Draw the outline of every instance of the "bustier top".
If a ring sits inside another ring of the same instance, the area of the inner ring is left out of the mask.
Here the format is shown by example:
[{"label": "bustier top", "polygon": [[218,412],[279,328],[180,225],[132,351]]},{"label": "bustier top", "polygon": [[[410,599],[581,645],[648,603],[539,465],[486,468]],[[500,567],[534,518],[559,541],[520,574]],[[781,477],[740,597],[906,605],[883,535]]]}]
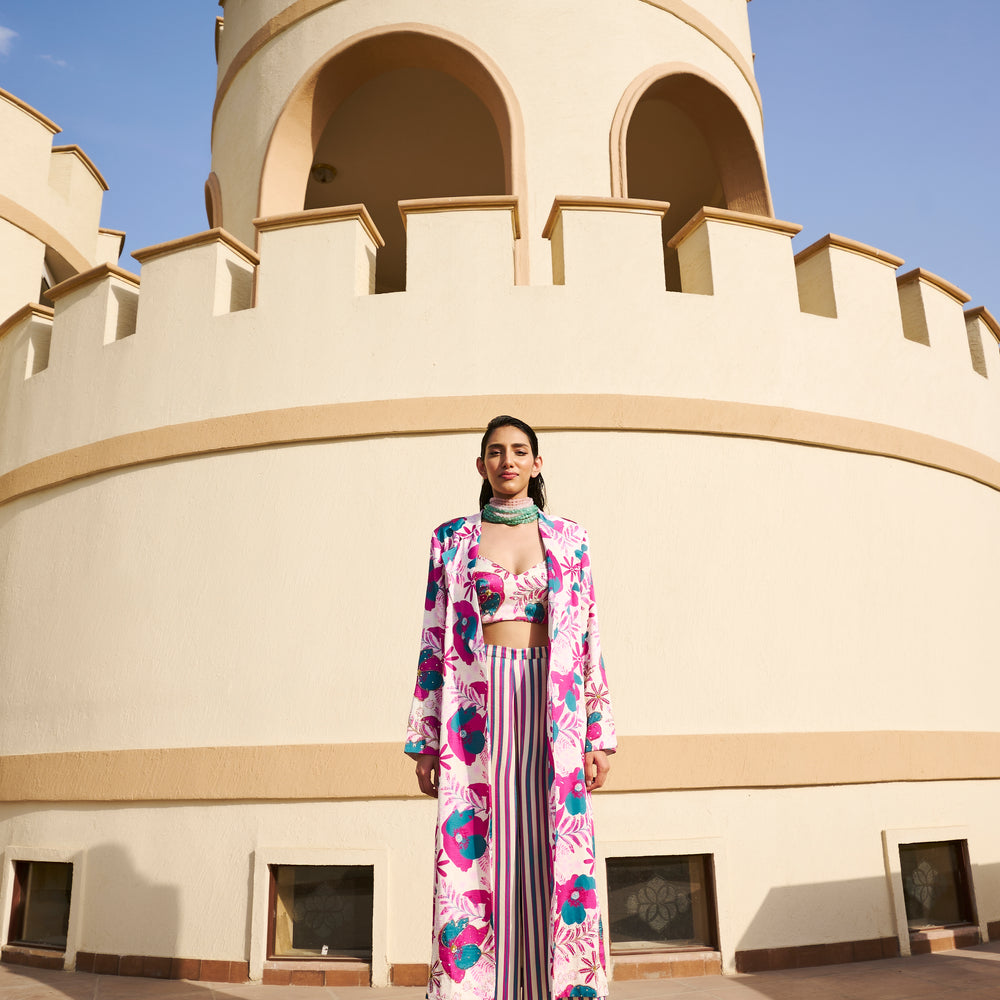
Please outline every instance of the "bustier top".
[{"label": "bustier top", "polygon": [[546,564],[542,561],[520,574],[516,574],[480,555],[474,567],[473,573],[480,611],[481,623],[485,625],[503,621],[523,621],[533,623],[543,623],[547,622],[548,582]]}]

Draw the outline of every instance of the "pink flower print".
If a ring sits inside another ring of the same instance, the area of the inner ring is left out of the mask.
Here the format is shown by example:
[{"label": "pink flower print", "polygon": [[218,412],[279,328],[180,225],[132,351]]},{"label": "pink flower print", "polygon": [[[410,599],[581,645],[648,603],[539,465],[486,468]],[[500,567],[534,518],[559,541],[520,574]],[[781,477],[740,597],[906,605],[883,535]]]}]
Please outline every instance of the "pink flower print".
[{"label": "pink flower print", "polygon": [[593,749],[593,743],[600,739],[602,732],[601,721],[603,717],[602,712],[596,711],[589,714],[587,722],[586,747],[588,751]]},{"label": "pink flower print", "polygon": [[556,594],[560,592],[562,588],[562,570],[556,558],[551,552],[546,552],[546,561],[548,581],[548,587],[550,594]]},{"label": "pink flower print", "polygon": [[455,755],[466,764],[471,764],[485,746],[485,718],[477,713],[474,707],[460,708],[451,718],[448,723],[448,743]]},{"label": "pink flower print", "polygon": [[435,534],[439,542],[443,545],[466,523],[466,517],[460,517],[452,520],[441,525],[435,530]]},{"label": "pink flower print", "polygon": [[489,891],[479,889],[477,890],[468,890],[462,895],[474,906],[483,906],[488,913],[492,906],[493,895]]},{"label": "pink flower print", "polygon": [[464,810],[456,810],[448,817],[442,827],[442,836],[444,849],[450,860],[463,871],[469,871],[473,862],[485,853],[487,844],[487,824],[484,819],[476,815],[472,807]]},{"label": "pink flower print", "polygon": [[441,661],[434,648],[424,647],[420,652],[418,664],[418,673],[415,693],[415,697],[422,701],[426,699],[430,693],[439,689],[443,683],[443,674]]},{"label": "pink flower print", "polygon": [[482,953],[480,947],[487,933],[486,927],[477,928],[469,925],[469,917],[463,917],[445,924],[439,935],[439,957],[448,975],[453,982],[461,982],[467,970],[473,967],[479,960]]},{"label": "pink flower print", "polygon": [[472,648],[472,643],[476,635],[478,623],[478,617],[472,605],[466,601],[457,601],[454,606],[455,620],[453,627],[454,646],[460,658],[467,664],[471,664],[474,659]]},{"label": "pink flower print", "polygon": [[556,892],[557,903],[562,921],[566,924],[581,924],[587,919],[587,910],[596,910],[598,904],[596,888],[596,880],[592,877],[584,875],[579,875],[566,882],[558,884]]},{"label": "pink flower print", "polygon": [[563,674],[554,673],[550,676],[555,683],[559,699],[564,702],[571,712],[576,711],[582,681],[582,677],[577,671]]},{"label": "pink flower print", "polygon": [[562,776],[557,776],[555,780],[559,795],[559,799],[568,813],[572,815],[581,815],[585,813],[587,808],[587,797],[586,786],[583,768],[581,767],[573,774]]},{"label": "pink flower print", "polygon": [[[439,720],[433,716],[427,715],[420,720],[417,731],[418,735],[407,741],[404,749],[406,753],[423,753],[429,742],[437,746],[440,726]],[[438,752],[434,750],[429,752]]]},{"label": "pink flower print", "polygon": [[505,595],[502,578],[497,574],[477,571],[475,575],[475,585],[481,614],[485,617],[492,617],[497,611],[503,602]]},{"label": "pink flower print", "polygon": [[575,986],[569,985],[559,995],[558,1000],[573,1000],[573,998],[596,998],[597,994],[596,989],[592,987],[583,985]]},{"label": "pink flower print", "polygon": [[435,606],[440,588],[443,572],[441,565],[436,565],[432,557],[429,563],[428,578],[425,599],[425,610],[431,611]]},{"label": "pink flower print", "polygon": [[547,606],[540,602],[526,602],[524,610],[525,616],[528,621],[534,623],[545,623],[547,616]]}]

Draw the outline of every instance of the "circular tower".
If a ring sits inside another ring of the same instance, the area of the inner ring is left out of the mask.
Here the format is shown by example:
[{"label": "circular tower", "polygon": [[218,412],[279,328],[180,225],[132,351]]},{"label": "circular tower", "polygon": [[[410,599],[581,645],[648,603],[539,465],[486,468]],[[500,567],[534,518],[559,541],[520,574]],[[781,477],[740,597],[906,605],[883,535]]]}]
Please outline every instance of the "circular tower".
[{"label": "circular tower", "polygon": [[[71,967],[128,974],[334,984],[427,982],[434,804],[419,797],[401,742],[415,671],[429,530],[475,506],[478,435],[492,415],[513,412],[539,430],[553,510],[588,525],[621,749],[595,808],[612,976],[686,975],[872,957],[930,947],[931,934],[971,941],[1000,919],[1000,852],[992,606],[1000,563],[1000,326],[953,284],[855,239],[825,235],[793,256],[794,224],[773,217],[744,0],[513,0],[502,5],[404,0],[230,0],[218,25],[219,68],[205,232],[139,251],[141,280],[105,263],[49,288],[54,309],[22,308],[0,326],[0,781],[0,929],[12,960],[43,958]],[[48,884],[61,927],[35,932],[24,911]],[[940,889],[914,893],[929,868]]]}]

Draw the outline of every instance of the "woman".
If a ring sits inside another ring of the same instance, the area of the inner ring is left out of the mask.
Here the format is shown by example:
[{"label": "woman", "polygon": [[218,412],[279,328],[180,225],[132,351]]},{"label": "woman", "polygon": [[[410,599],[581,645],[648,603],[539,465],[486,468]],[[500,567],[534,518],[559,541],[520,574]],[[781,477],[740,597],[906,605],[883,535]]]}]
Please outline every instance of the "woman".
[{"label": "woman", "polygon": [[573,522],[541,514],[545,498],[536,434],[524,421],[499,415],[486,428],[476,468],[483,480],[479,514],[444,523],[433,533],[418,674],[405,751],[415,758],[420,790],[438,799],[433,951],[428,996],[434,1000],[517,1000],[522,984],[525,1000],[608,996],[597,893],[590,792],[604,784],[615,738],[600,648],[586,531]]}]

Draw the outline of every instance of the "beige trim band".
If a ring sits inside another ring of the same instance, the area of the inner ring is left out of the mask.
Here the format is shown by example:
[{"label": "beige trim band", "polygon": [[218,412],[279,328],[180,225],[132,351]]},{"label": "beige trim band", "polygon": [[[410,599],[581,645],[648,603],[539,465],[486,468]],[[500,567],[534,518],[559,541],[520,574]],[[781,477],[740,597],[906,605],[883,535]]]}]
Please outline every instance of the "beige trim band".
[{"label": "beige trim band", "polygon": [[67,239],[45,220],[6,196],[0,194],[0,219],[8,222],[41,242],[61,259],[66,270],[76,273],[86,270],[91,266],[91,262],[78,251]]},{"label": "beige trim band", "polygon": [[0,323],[0,340],[10,331],[28,318],[37,318],[51,323],[54,317],[54,309],[38,303],[28,303],[9,316],[6,320]]},{"label": "beige trim band", "polygon": [[377,248],[385,247],[385,242],[364,204],[358,204],[319,208],[255,218],[252,223],[259,239],[261,233],[285,229],[324,224],[331,222],[356,220],[360,222],[368,237]]},{"label": "beige trim band", "polygon": [[13,94],[6,90],[0,88],[0,98],[5,100],[27,114],[53,134],[56,134],[62,131],[58,125],[42,113]]},{"label": "beige trim band", "polygon": [[729,37],[717,29],[714,24],[694,8],[683,0],[640,0],[642,2],[671,14],[701,34],[720,49],[731,59],[745,79],[761,112],[763,113],[762,97],[755,76],[753,68]]},{"label": "beige trim band", "polygon": [[824,236],[797,253],[794,258],[795,265],[799,265],[826,248],[831,247],[851,252],[886,265],[894,270],[903,265],[904,259],[858,241],[831,233]]},{"label": "beige trim band", "polygon": [[[343,744],[139,749],[0,756],[0,802],[146,801],[284,801],[407,798],[418,797],[412,762],[403,755],[400,743]],[[966,780],[1000,780],[1000,732],[878,732],[774,733],[641,736],[622,737],[606,794],[681,790],[802,787],[899,782]]]},{"label": "beige trim band", "polygon": [[220,243],[228,248],[250,265],[255,266],[259,264],[259,257],[256,252],[224,229],[218,227],[209,230],[164,242],[134,251],[131,255],[142,266],[160,257],[210,244]]},{"label": "beige trim band", "polygon": [[54,154],[63,154],[67,153],[75,155],[83,164],[101,187],[103,191],[107,192],[109,187],[105,179],[99,170],[90,158],[78,144],[69,144],[67,145],[53,146],[51,152]]},{"label": "beige trim band", "polygon": [[668,241],[668,246],[675,249],[705,221],[713,221],[769,231],[793,237],[802,231],[802,225],[772,218],[743,212],[706,206],[701,209]]},{"label": "beige trim band", "polygon": [[596,211],[654,215],[663,218],[670,206],[669,202],[620,197],[564,196],[555,196],[542,233],[543,238],[550,239],[554,228],[563,211]]},{"label": "beige trim band", "polygon": [[398,202],[398,209],[406,230],[409,215],[464,211],[506,211],[510,213],[514,240],[521,239],[519,199],[516,195],[474,195],[472,196],[451,196],[432,198],[406,199]]},{"label": "beige trim band", "polygon": [[305,406],[220,417],[135,432],[85,445],[30,462],[0,476],[0,504],[59,485],[103,473],[148,463],[251,448],[378,436],[479,432],[491,413],[512,411],[525,414],[537,430],[627,431],[701,434],[750,438],[834,449],[905,461],[959,475],[1000,491],[1000,462],[964,446],[915,431],[857,419],[766,405],[674,397],[552,394],[544,395],[428,397]]},{"label": "beige trim band", "polygon": [[110,276],[117,278],[137,288],[141,285],[139,277],[133,273],[113,264],[105,262],[89,269],[51,287],[45,294],[54,302],[86,285],[103,280]]},{"label": "beige trim band", "polygon": [[897,286],[901,288],[909,284],[923,281],[939,289],[952,298],[962,306],[971,300],[971,296],[955,285],[943,278],[922,268],[917,267],[897,277]]},{"label": "beige trim band", "polygon": [[[251,36],[232,59],[218,85],[212,116],[212,133],[222,103],[236,77],[255,55],[280,34],[320,10],[341,0],[297,0],[269,20]],[[709,21],[683,0],[640,0],[673,15],[698,32],[715,45],[735,64],[750,88],[758,107],[762,110],[762,99],[752,68],[729,37],[722,33]]]},{"label": "beige trim band", "polygon": [[966,322],[981,320],[995,339],[1000,343],[1000,324],[988,309],[984,306],[977,306],[965,311]]}]

